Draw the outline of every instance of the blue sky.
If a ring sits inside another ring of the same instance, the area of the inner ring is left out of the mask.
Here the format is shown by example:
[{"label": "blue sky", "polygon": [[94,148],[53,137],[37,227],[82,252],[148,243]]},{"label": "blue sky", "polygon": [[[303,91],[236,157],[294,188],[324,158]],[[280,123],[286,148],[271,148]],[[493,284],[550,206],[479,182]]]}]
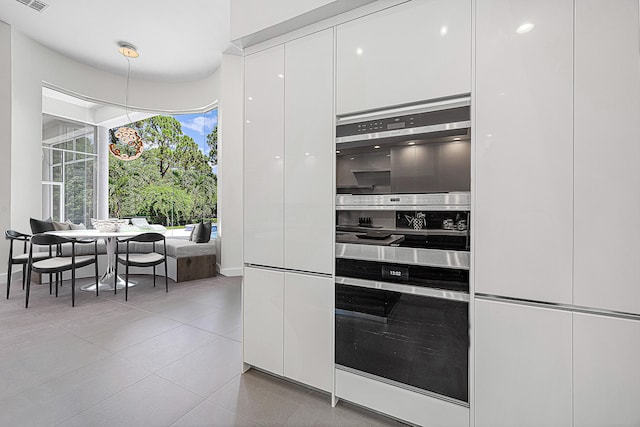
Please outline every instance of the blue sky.
[{"label": "blue sky", "polygon": [[[218,123],[218,110],[214,109],[206,113],[191,114],[173,115],[173,117],[181,123],[183,133],[191,137],[206,155],[208,152],[208,148],[206,142],[206,135],[209,134]],[[213,169],[214,173],[217,173],[217,164]]]}]

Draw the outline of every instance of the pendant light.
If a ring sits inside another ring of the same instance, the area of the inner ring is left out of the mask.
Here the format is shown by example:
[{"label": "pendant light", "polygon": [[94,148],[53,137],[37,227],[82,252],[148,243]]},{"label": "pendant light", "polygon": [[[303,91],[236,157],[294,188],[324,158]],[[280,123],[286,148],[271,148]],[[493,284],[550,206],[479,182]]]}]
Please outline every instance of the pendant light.
[{"label": "pendant light", "polygon": [[[118,159],[126,161],[130,161],[139,158],[143,151],[143,143],[142,139],[136,130],[131,127],[124,126],[117,129],[114,134],[120,143],[134,149],[135,153],[131,155],[125,152],[114,143],[109,144],[109,151]],[[119,51],[126,59],[128,64],[127,73],[125,95],[125,112],[130,124],[132,123],[128,113],[128,97],[131,65],[130,58],[137,58],[139,54],[136,48],[129,43],[123,42],[119,42]]]}]

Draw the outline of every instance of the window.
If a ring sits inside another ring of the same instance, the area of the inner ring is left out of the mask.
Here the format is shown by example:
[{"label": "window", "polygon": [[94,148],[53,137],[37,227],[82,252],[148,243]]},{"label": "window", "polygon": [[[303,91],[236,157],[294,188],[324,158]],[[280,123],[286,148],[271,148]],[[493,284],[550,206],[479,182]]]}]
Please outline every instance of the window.
[{"label": "window", "polygon": [[69,220],[75,223],[89,224],[91,218],[95,217],[96,201],[96,177],[97,163],[96,140],[96,127],[52,116],[43,113],[42,154],[43,218],[50,218],[54,220],[63,222]]},{"label": "window", "polygon": [[[129,125],[140,133],[145,149],[139,158],[131,161],[122,161],[109,154],[109,214],[114,217],[143,216],[151,222],[171,227],[180,227],[203,220],[216,221],[217,190],[217,108],[205,113],[174,115],[155,115]],[[110,130],[111,142],[116,143],[115,135],[116,127]]]}]

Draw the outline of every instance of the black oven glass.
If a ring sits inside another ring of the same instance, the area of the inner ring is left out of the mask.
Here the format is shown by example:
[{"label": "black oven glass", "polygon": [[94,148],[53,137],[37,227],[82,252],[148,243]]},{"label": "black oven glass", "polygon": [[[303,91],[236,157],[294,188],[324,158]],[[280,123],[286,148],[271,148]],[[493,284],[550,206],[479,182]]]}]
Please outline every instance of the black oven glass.
[{"label": "black oven glass", "polygon": [[466,302],[427,297],[391,291],[336,284],[336,364],[468,403],[468,359],[469,339],[468,306]]}]

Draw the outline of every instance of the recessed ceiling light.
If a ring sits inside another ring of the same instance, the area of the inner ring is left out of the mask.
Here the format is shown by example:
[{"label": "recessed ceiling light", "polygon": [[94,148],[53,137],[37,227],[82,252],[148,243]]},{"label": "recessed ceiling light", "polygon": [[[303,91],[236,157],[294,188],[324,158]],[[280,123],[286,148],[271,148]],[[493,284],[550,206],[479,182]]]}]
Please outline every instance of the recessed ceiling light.
[{"label": "recessed ceiling light", "polygon": [[442,26],[440,30],[440,34],[443,36],[447,34],[448,32],[448,27],[446,26]]},{"label": "recessed ceiling light", "polygon": [[352,157],[351,156],[350,160],[354,160],[356,158]]},{"label": "recessed ceiling light", "polygon": [[340,150],[336,150],[336,153],[339,154],[340,152]]},{"label": "recessed ceiling light", "polygon": [[462,139],[460,137],[456,137],[452,139],[455,141],[459,141]]},{"label": "recessed ceiling light", "polygon": [[377,149],[382,148],[378,145],[376,145],[372,148]]},{"label": "recessed ceiling light", "polygon": [[412,141],[407,144],[409,145],[415,145],[415,142]]},{"label": "recessed ceiling light", "polygon": [[356,50],[356,54],[361,56],[362,54],[363,56],[363,49],[361,48],[357,48]]},{"label": "recessed ceiling light", "polygon": [[278,74],[278,78],[279,78],[283,79],[284,77],[284,75],[282,74]]},{"label": "recessed ceiling light", "polygon": [[139,57],[139,53],[136,48],[136,47],[131,44],[127,42],[119,42],[118,45],[119,45],[119,49],[118,49],[121,54],[128,58],[135,58]]}]

